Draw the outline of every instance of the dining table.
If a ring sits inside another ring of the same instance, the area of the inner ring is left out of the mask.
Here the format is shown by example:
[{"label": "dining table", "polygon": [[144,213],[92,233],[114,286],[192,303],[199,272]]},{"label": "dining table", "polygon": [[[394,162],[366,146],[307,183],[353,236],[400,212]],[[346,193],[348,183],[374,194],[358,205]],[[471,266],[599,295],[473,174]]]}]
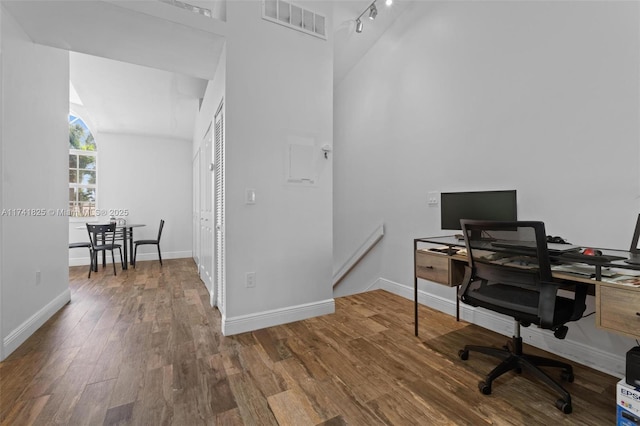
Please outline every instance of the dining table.
[{"label": "dining table", "polygon": [[[146,226],[146,224],[136,223],[116,223],[116,240],[122,240],[123,256],[123,263],[122,267],[124,271],[127,269],[129,264],[133,265],[133,256],[129,261],[129,254],[133,254],[134,250],[133,229]],[[102,252],[102,263],[103,267],[106,266],[106,253]],[[110,223],[100,222],[88,222],[91,224],[103,224],[107,225]],[[98,266],[96,261],[94,267],[94,271],[97,271]],[[86,229],[86,225],[84,226],[77,227],[77,229]],[[97,234],[94,238],[94,241],[97,241]],[[104,243],[104,234],[102,237]]]}]

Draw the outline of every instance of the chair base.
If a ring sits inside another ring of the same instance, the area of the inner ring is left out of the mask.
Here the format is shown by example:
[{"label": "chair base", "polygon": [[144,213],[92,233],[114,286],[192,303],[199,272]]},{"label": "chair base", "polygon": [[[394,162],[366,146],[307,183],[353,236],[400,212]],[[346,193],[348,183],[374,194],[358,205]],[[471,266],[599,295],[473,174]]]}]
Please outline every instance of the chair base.
[{"label": "chair base", "polygon": [[477,352],[492,356],[502,360],[502,362],[491,371],[486,377],[484,381],[479,382],[478,386],[481,393],[487,395],[491,394],[492,382],[502,375],[510,371],[515,370],[518,374],[525,370],[531,373],[542,382],[560,394],[561,398],[556,401],[556,407],[566,414],[570,414],[572,410],[571,397],[568,391],[539,367],[554,367],[563,369],[561,379],[568,382],[573,382],[574,378],[572,365],[557,360],[531,355],[523,354],[522,349],[522,338],[514,336],[503,349],[482,346],[468,345],[459,351],[459,355],[462,360],[467,360],[469,355],[469,351]]},{"label": "chair base", "polygon": [[[98,251],[102,251],[104,256],[106,256],[106,251],[111,251],[112,257],[113,268],[114,276],[116,275],[116,269],[115,256],[112,250],[92,250],[91,259],[91,264],[88,276],[90,279],[92,271],[98,272]],[[120,257],[120,263],[123,271],[125,268],[124,260],[121,247],[115,247],[119,249]]]},{"label": "chair base", "polygon": [[160,247],[159,243],[156,241],[136,241],[138,242],[134,242],[135,246],[132,264],[135,269],[136,263],[137,253],[137,249],[139,245],[156,245],[157,247],[159,262],[161,266],[163,265]]}]

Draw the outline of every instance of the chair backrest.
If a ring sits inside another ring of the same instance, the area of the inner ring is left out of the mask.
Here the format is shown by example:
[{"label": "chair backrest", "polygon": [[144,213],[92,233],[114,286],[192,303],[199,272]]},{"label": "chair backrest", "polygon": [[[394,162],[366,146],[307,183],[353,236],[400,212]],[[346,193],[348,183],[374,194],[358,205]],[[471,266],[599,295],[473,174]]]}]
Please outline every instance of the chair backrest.
[{"label": "chair backrest", "polygon": [[[582,315],[586,293],[578,292],[575,300],[563,299],[563,306],[556,306],[557,294],[560,284],[553,281],[547,245],[544,223],[537,221],[502,222],[461,220],[468,258],[468,265],[464,283],[460,290],[462,301],[474,306],[479,306],[514,317],[518,321],[537,324],[544,328],[551,328]],[[556,310],[561,308],[566,310],[576,308],[569,314],[557,315]],[[568,307],[568,301],[577,305]]]},{"label": "chair backrest", "polygon": [[87,223],[86,225],[90,241],[93,249],[99,246],[108,245],[113,246],[115,242],[116,232],[116,223],[104,224],[93,224]]},{"label": "chair backrest", "polygon": [[159,244],[161,237],[165,221],[162,219],[161,218],[160,222],[158,234],[157,240]]}]

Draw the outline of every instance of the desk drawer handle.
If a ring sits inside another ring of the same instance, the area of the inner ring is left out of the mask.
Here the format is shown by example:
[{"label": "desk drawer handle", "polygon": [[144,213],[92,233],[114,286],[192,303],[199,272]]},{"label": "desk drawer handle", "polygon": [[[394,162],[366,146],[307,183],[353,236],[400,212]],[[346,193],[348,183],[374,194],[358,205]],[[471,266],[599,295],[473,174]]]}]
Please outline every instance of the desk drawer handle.
[{"label": "desk drawer handle", "polygon": [[[434,267],[432,266],[422,266],[423,269],[434,269]],[[638,313],[639,314],[640,316],[640,313]]]},{"label": "desk drawer handle", "polygon": [[636,315],[639,316],[640,316],[640,312],[636,312]]}]

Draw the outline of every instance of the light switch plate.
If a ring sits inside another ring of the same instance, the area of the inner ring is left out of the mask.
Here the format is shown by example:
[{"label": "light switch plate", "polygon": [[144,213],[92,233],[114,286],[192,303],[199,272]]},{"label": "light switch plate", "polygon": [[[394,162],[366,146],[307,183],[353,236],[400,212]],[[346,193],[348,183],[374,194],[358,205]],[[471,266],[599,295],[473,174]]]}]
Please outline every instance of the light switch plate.
[{"label": "light switch plate", "polygon": [[247,188],[249,189],[246,189],[246,196],[245,200],[246,204],[255,204],[256,200],[256,193],[255,189],[251,188]]},{"label": "light switch plate", "polygon": [[431,206],[438,206],[440,197],[438,192],[429,192],[428,195],[428,205]]}]

